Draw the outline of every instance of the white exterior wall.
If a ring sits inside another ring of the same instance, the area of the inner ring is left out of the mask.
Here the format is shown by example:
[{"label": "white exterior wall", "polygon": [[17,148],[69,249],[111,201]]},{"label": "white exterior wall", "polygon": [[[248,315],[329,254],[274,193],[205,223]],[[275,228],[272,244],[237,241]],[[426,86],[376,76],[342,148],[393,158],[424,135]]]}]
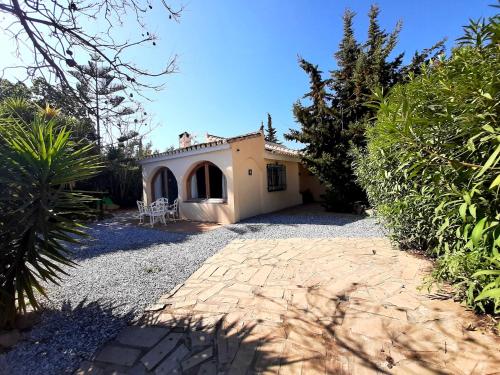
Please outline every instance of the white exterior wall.
[{"label": "white exterior wall", "polygon": [[[180,213],[182,218],[198,221],[204,221],[224,223],[233,223],[249,217],[278,210],[297,205],[302,203],[301,189],[316,187],[317,180],[313,175],[306,181],[299,173],[304,170],[300,165],[300,160],[297,156],[274,153],[265,150],[265,143],[263,134],[213,146],[205,147],[201,145],[199,149],[176,153],[169,155],[155,157],[141,161],[143,169],[143,195],[146,202],[151,203],[151,180],[160,167],[166,167],[170,169],[177,181],[180,203]],[[203,161],[208,161],[219,167],[226,177],[227,185],[227,201],[223,203],[208,200],[204,201],[189,201],[187,194],[187,180],[193,168]],[[287,188],[283,191],[268,192],[267,187],[267,164],[277,163],[286,165]]]},{"label": "white exterior wall", "polygon": [[[226,223],[231,223],[235,222],[235,207],[233,181],[233,169],[230,146],[228,144],[195,150],[187,151],[185,157],[181,154],[177,154],[142,160],[143,188],[143,198],[145,202],[151,203],[151,187],[152,179],[159,168],[164,167],[170,168],[177,181],[180,205],[179,203],[181,217],[190,220]],[[225,203],[213,203],[209,200],[204,202],[194,202],[188,200],[187,191],[187,179],[193,168],[203,161],[209,161],[218,167],[225,174],[227,185],[227,199]]]}]

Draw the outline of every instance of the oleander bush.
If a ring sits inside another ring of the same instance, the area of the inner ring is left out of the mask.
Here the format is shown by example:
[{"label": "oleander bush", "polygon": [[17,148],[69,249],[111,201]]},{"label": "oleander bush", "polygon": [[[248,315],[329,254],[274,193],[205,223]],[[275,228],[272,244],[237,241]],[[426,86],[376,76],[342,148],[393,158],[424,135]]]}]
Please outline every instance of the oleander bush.
[{"label": "oleander bush", "polygon": [[424,66],[419,77],[410,76],[408,83],[395,86],[387,96],[381,91],[374,93],[374,104],[378,109],[376,122],[367,129],[367,149],[352,151],[355,155],[355,169],[358,180],[367,193],[370,202],[390,231],[393,240],[403,249],[421,249],[437,259],[433,275],[435,280],[452,282],[456,285],[458,295],[478,311],[500,312],[500,195],[500,129],[498,118],[500,106],[499,16],[485,21],[472,22],[465,29],[465,34],[449,58],[443,57]]},{"label": "oleander bush", "polygon": [[13,100],[0,103],[0,306],[0,328],[12,326],[18,313],[25,311],[28,305],[35,309],[39,307],[38,296],[45,295],[45,282],[57,283],[66,266],[74,265],[68,257],[67,243],[76,242],[76,237],[84,234],[80,222],[88,218],[92,212],[88,205],[94,198],[72,188],[75,182],[93,176],[99,167],[96,157],[91,154],[91,144],[72,141],[68,121],[51,108],[39,109],[28,104]]}]

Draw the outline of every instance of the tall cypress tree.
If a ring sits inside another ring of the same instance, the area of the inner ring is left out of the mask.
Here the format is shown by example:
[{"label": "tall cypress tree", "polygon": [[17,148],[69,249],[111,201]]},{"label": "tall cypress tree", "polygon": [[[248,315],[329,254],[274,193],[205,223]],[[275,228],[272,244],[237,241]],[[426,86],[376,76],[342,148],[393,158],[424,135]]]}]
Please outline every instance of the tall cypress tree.
[{"label": "tall cypress tree", "polygon": [[273,127],[272,122],[272,118],[270,114],[268,112],[267,114],[267,124],[265,140],[271,142],[275,143],[280,144],[276,134],[277,132],[275,128]]},{"label": "tall cypress tree", "polygon": [[334,57],[336,59],[339,69],[330,72],[332,80],[330,86],[336,94],[333,104],[340,112],[342,120],[348,123],[354,119],[357,108],[353,101],[355,88],[354,75],[356,70],[357,62],[361,47],[355,38],[352,24],[355,13],[347,9],[343,16],[343,25],[344,33],[337,52],[335,52]]},{"label": "tall cypress tree", "polygon": [[393,31],[389,33],[382,29],[378,22],[379,8],[373,5],[369,13],[369,25],[367,41],[362,44],[355,40],[353,26],[354,13],[347,9],[343,17],[343,36],[338,49],[334,56],[339,68],[330,72],[330,77],[324,79],[318,67],[302,59],[298,63],[309,77],[310,90],[304,97],[307,104],[297,101],[293,108],[295,118],[301,129],[290,129],[284,138],[305,144],[303,160],[308,169],[318,176],[320,180],[327,188],[326,203],[327,208],[339,211],[351,211],[356,201],[366,201],[365,194],[356,183],[352,168],[351,148],[363,146],[365,142],[364,132],[366,125],[374,115],[373,109],[365,105],[372,91],[380,87],[387,90],[396,83],[403,81],[409,71],[418,72],[417,65],[432,56],[442,52],[443,41],[428,49],[416,54],[409,66],[402,66],[403,56],[402,52],[390,61],[389,57],[396,46],[402,23],[397,23]]}]

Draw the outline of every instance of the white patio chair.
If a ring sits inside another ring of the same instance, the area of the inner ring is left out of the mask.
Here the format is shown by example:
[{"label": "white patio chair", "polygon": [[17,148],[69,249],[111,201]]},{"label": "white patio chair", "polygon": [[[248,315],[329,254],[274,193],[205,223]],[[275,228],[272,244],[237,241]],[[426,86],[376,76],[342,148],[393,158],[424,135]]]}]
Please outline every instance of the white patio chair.
[{"label": "white patio chair", "polygon": [[145,203],[141,201],[137,201],[137,205],[139,213],[138,213],[140,224],[143,224],[145,215],[146,216],[150,216],[149,211],[149,206],[145,205]]},{"label": "white patio chair", "polygon": [[179,206],[178,208],[179,203],[178,199],[175,199],[173,204],[169,207],[166,213],[166,214],[169,219],[172,215],[172,218],[175,222],[179,217]]},{"label": "white patio chair", "polygon": [[167,207],[164,203],[155,201],[150,206],[149,213],[151,226],[153,226],[155,222],[159,219],[163,224],[167,224],[166,223],[165,215],[167,211]]},{"label": "white patio chair", "polygon": [[158,198],[155,202],[163,203],[164,204],[168,206],[169,203],[168,198],[164,197],[159,197],[161,198]]}]

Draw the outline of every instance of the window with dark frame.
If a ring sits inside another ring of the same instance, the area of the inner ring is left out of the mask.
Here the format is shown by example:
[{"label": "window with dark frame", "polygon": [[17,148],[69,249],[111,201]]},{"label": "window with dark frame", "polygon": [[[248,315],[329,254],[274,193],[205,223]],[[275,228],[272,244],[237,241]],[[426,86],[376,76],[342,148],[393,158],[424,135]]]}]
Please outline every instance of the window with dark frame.
[{"label": "window with dark frame", "polygon": [[267,168],[268,192],[281,191],[286,190],[286,169],[285,165],[277,164],[267,164]]},{"label": "window with dark frame", "polygon": [[224,200],[227,198],[226,187],[226,181],[225,177],[220,169],[210,162],[202,162],[192,171],[188,179],[187,184],[188,200],[200,200],[215,199]]}]

